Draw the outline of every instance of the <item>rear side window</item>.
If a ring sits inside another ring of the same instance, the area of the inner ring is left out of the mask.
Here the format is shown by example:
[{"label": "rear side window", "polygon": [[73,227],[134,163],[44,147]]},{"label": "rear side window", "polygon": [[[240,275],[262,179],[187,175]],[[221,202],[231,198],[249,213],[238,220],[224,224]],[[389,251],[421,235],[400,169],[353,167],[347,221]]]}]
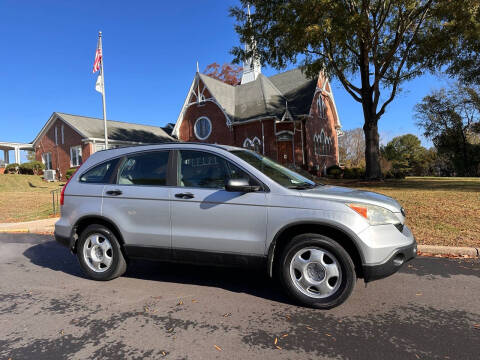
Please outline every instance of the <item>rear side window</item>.
[{"label": "rear side window", "polygon": [[118,179],[118,183],[124,185],[152,185],[163,186],[167,184],[167,174],[169,151],[157,151],[153,152],[149,152],[127,157],[120,170]]},{"label": "rear side window", "polygon": [[80,176],[80,182],[89,183],[109,183],[113,172],[119,160],[118,158],[101,164],[96,166]]}]

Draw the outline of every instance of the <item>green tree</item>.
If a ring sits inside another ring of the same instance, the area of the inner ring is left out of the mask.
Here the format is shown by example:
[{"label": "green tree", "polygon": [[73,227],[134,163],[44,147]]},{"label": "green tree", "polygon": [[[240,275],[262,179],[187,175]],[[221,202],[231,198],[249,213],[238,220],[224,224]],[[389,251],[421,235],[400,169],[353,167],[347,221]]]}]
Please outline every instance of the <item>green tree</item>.
[{"label": "green tree", "polygon": [[447,156],[452,163],[458,175],[463,176],[475,176],[479,174],[480,154],[480,146],[478,142],[478,133],[480,118],[479,94],[478,89],[458,84],[452,88],[434,91],[429,95],[423,98],[422,102],[415,106],[417,123],[424,131],[424,135],[432,140],[439,154]]},{"label": "green tree", "polygon": [[34,151],[27,151],[26,157],[28,161],[33,162],[31,161],[36,161],[36,156]]},{"label": "green tree", "polygon": [[432,70],[437,70],[441,64],[446,65],[445,69],[447,74],[465,84],[475,85],[480,85],[480,1],[476,0],[458,0],[456,1],[441,1],[437,7],[433,11],[435,17],[440,20],[430,24],[430,30],[428,34],[422,34],[422,38],[420,41],[428,43],[435,48],[429,53],[424,53],[423,56],[428,56],[433,60],[430,64]]},{"label": "green tree", "polygon": [[392,163],[393,168],[398,171],[402,171],[407,175],[423,175],[427,174],[432,161],[431,155],[426,148],[423,147],[418,137],[412,134],[407,134],[401,136],[395,137],[384,147],[381,148],[381,152],[383,157]]},{"label": "green tree", "polygon": [[[249,50],[239,47],[231,49],[237,63],[252,55],[278,69],[286,67],[290,63],[301,62],[308,75],[313,77],[321,71],[338,79],[348,93],[362,106],[364,121],[366,173],[367,178],[381,178],[378,124],[379,120],[400,90],[401,84],[434,67],[440,59],[432,57],[432,51],[439,48],[428,38],[433,37],[432,29],[441,30],[443,12],[439,10],[446,0],[299,0],[240,0],[242,5],[230,9],[230,14],[237,19],[236,30],[242,42],[250,44]],[[248,3],[255,7],[255,11],[250,17],[245,10]]]}]

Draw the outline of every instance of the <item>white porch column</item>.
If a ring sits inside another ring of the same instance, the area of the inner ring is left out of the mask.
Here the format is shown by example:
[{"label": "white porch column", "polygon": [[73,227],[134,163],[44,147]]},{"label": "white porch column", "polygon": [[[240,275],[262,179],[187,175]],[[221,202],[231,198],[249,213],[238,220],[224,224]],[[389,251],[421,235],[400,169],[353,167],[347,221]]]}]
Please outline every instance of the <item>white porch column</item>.
[{"label": "white porch column", "polygon": [[15,155],[15,163],[20,164],[20,150],[18,146],[17,145],[14,149]]},{"label": "white porch column", "polygon": [[4,160],[5,164],[9,164],[9,150],[4,150]]}]

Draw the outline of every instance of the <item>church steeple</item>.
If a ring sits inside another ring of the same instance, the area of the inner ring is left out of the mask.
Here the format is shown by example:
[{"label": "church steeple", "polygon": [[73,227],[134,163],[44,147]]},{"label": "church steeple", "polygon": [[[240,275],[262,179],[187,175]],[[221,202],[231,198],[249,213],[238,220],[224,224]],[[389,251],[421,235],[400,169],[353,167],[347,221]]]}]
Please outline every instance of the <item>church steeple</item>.
[{"label": "church steeple", "polygon": [[[244,61],[243,72],[241,82],[241,84],[247,83],[255,80],[261,72],[261,65],[259,60],[254,55]],[[248,44],[245,45],[245,50],[248,52],[256,49],[256,43],[254,39],[252,39],[252,47]],[[250,8],[247,4],[248,14],[248,21],[250,21],[251,14],[250,13]]]}]

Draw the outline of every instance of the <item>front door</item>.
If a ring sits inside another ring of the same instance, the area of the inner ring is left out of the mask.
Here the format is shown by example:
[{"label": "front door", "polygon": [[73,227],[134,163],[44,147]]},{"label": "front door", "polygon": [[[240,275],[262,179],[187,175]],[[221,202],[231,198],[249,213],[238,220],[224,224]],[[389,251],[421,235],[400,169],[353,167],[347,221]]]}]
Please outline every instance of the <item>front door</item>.
[{"label": "front door", "polygon": [[[250,178],[244,171],[229,161],[210,152],[189,150],[182,150],[177,152],[177,186],[171,189],[172,246],[173,250],[173,256],[180,260],[189,260],[200,262],[205,259],[209,262],[215,261],[221,262],[225,255],[245,255],[264,256],[265,252],[266,227],[267,221],[266,195],[264,191],[246,193],[236,192],[229,192],[225,190],[225,181],[230,178]],[[255,179],[251,179],[252,184],[257,184]],[[211,255],[218,254],[217,258]]]},{"label": "front door", "polygon": [[154,257],[169,256],[171,248],[171,235],[169,199],[170,193],[167,183],[167,172],[169,156],[169,151],[152,151],[135,153],[127,156],[119,167],[117,183],[108,185],[104,187],[102,214],[114,222],[119,227],[126,244],[127,253],[131,256],[150,257],[152,251],[155,251]]},{"label": "front door", "polygon": [[292,141],[278,141],[277,143],[278,157],[278,162],[284,166],[293,163],[293,158]]}]

